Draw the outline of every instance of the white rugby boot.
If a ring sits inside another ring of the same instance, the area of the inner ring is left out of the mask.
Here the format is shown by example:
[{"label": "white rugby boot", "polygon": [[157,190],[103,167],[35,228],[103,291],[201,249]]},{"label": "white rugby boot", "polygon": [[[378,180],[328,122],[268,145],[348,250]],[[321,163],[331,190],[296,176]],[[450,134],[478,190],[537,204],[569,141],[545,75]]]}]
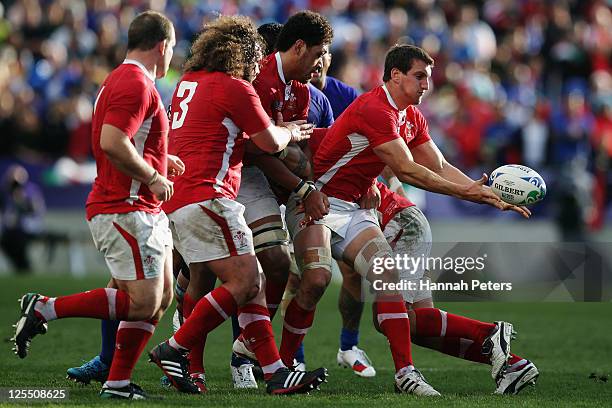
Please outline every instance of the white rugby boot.
[{"label": "white rugby boot", "polygon": [[496,327],[490,335],[484,340],[482,350],[483,354],[489,355],[492,367],[491,372],[491,376],[495,381],[499,375],[507,366],[507,361],[510,356],[510,341],[515,338],[516,334],[511,323],[500,321],[495,322]]},{"label": "white rugby boot", "polygon": [[536,366],[529,360],[524,359],[504,369],[500,374],[496,381],[497,387],[494,394],[510,394],[514,395],[519,393],[524,388],[528,385],[535,385],[539,376],[539,372]]},{"label": "white rugby boot", "polygon": [[427,382],[424,377],[417,369],[413,368],[412,370],[408,369],[400,370],[395,376],[395,391],[398,393],[405,393],[420,396],[438,396],[442,395],[429,384]]},{"label": "white rugby boot", "polygon": [[351,368],[355,374],[361,377],[373,377],[376,375],[376,371],[373,366],[371,361],[365,352],[365,351],[353,345],[352,349],[344,351],[339,348],[337,355],[337,361],[338,365],[347,368]]}]

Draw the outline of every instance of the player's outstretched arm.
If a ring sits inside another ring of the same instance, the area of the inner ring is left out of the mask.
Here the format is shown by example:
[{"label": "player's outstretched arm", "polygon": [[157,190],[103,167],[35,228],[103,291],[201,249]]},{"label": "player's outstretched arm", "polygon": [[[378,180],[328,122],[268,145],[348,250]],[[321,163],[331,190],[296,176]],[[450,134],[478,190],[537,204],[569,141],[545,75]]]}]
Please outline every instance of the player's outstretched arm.
[{"label": "player's outstretched arm", "polygon": [[[447,162],[441,151],[440,151],[432,140],[421,144],[410,150],[415,162],[429,169],[445,179],[452,182],[463,185],[469,185],[476,182],[459,169]],[[526,218],[530,217],[531,213],[529,209],[525,207],[512,205],[499,200],[486,203],[496,207],[503,211],[514,211]],[[490,190],[489,186],[484,186],[484,188]]]},{"label": "player's outstretched arm", "polygon": [[[400,181],[408,183],[420,188],[433,192],[447,195],[469,201],[494,205],[501,208],[501,200],[489,189],[485,188],[486,178],[474,182],[468,185],[464,185],[449,181],[414,161],[412,155],[403,140],[396,139],[376,146],[373,150],[383,162],[391,168]],[[500,202],[499,206],[494,203]]]},{"label": "player's outstretched arm", "polygon": [[173,193],[173,183],[160,174],[140,157],[136,149],[130,140],[128,136],[119,129],[109,124],[104,124],[101,131],[100,142],[100,147],[114,166],[128,176],[149,186],[149,188],[158,199],[164,201],[169,199]]}]

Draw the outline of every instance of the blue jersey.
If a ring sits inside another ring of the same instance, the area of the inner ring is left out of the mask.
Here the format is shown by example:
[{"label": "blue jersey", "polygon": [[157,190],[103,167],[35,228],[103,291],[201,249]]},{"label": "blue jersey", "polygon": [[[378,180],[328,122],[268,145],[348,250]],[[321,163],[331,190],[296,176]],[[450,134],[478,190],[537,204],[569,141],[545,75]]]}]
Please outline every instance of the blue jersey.
[{"label": "blue jersey", "polygon": [[326,128],[331,126],[334,120],[334,116],[330,102],[323,92],[311,84],[309,82],[308,87],[310,94],[310,103],[308,113],[308,122],[313,124],[318,128]]},{"label": "blue jersey", "polygon": [[322,91],[328,99],[331,105],[333,112],[334,119],[337,119],[346,108],[358,97],[358,93],[354,88],[335,78],[328,76],[326,78],[325,86]]}]

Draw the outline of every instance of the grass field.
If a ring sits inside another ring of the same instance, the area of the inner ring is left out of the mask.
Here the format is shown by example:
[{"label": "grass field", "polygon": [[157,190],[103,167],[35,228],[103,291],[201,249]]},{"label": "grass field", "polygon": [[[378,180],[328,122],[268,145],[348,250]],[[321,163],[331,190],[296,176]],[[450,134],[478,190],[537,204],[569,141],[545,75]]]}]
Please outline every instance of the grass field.
[{"label": "grass field", "polygon": [[[271,397],[266,395],[262,384],[259,390],[233,391],[229,367],[231,326],[227,321],[208,338],[206,356],[208,394],[200,396],[186,396],[159,386],[160,370],[142,357],[135,370],[134,380],[150,393],[164,399],[159,401],[133,402],[144,406],[270,407],[321,406],[426,406],[479,407],[504,405],[534,407],[582,406],[587,407],[612,406],[612,381],[605,382],[588,379],[590,373],[608,374],[612,373],[612,305],[607,303],[447,303],[438,305],[448,311],[487,321],[502,319],[514,322],[519,337],[512,345],[514,353],[530,358],[538,367],[541,374],[537,387],[524,390],[520,396],[494,396],[489,367],[461,360],[416,347],[414,352],[415,364],[443,396],[434,400],[425,400],[393,393],[392,381],[393,367],[385,339],[371,328],[369,312],[364,314],[360,344],[374,361],[378,374],[374,379],[359,379],[348,370],[337,367],[335,361],[340,320],[336,307],[338,288],[331,286],[318,309],[314,326],[305,342],[308,367],[327,366],[330,373],[329,382],[316,394],[293,397]],[[0,337],[2,341],[0,387],[31,387],[64,388],[69,390],[69,398],[65,405],[111,406],[118,405],[98,398],[99,385],[78,386],[64,378],[66,369],[94,356],[99,349],[99,322],[86,319],[69,319],[51,322],[48,335],[35,338],[28,358],[22,361],[11,352],[12,345],[7,339],[12,336],[11,326],[18,317],[17,298],[27,291],[37,291],[50,295],[66,294],[103,286],[105,281],[96,277],[79,280],[69,277],[0,278]],[[147,350],[170,335],[170,312],[160,324]],[[274,327],[279,334],[278,319]]]}]

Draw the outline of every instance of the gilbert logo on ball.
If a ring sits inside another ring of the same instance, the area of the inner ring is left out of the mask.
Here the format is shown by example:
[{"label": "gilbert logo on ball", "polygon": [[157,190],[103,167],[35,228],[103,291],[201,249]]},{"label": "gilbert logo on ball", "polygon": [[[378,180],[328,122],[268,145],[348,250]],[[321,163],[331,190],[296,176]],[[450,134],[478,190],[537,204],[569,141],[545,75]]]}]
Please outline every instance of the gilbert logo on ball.
[{"label": "gilbert logo on ball", "polygon": [[513,164],[511,165],[505,165],[498,168],[492,172],[489,178],[489,185],[494,193],[507,203],[517,205],[531,205],[543,200],[546,195],[546,185],[542,177],[534,170],[526,166]]}]

